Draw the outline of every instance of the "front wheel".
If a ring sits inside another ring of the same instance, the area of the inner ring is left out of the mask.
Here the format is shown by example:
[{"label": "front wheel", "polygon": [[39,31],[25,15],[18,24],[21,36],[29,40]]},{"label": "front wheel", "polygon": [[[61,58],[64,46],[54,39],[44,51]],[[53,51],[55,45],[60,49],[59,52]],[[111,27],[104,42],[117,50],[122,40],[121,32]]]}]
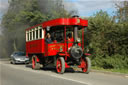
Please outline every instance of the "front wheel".
[{"label": "front wheel", "polygon": [[10,61],[10,64],[13,64],[12,58]]},{"label": "front wheel", "polygon": [[88,74],[90,72],[91,66],[91,61],[88,57],[84,57],[86,58],[82,59],[82,62],[84,66],[82,69],[83,72]]},{"label": "front wheel", "polygon": [[13,59],[11,59],[10,63],[12,64],[16,64],[15,60]]},{"label": "front wheel", "polygon": [[63,57],[59,57],[56,62],[56,68],[57,72],[63,74],[65,70],[65,61]]}]

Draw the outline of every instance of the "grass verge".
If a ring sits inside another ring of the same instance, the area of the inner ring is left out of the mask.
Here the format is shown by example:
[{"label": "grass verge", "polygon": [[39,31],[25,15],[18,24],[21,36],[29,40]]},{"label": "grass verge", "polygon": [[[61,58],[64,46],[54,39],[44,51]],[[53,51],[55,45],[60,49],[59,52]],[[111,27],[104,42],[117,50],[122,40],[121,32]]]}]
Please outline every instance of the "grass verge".
[{"label": "grass verge", "polygon": [[128,69],[106,69],[94,66],[90,67],[95,70],[98,70],[108,72],[114,72],[119,73],[128,74]]}]

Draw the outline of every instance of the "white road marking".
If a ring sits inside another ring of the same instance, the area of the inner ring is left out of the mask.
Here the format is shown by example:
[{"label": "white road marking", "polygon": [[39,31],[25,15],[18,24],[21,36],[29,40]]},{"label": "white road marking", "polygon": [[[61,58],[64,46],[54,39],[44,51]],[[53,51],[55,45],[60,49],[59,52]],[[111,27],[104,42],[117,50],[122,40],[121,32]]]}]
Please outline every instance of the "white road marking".
[{"label": "white road marking", "polygon": [[0,63],[0,64],[8,66],[8,65],[13,68],[22,70],[31,72],[40,73],[46,75],[54,77],[59,78],[66,80],[75,82],[88,85],[92,85],[92,84],[81,81],[73,79],[65,78],[67,77],[62,77],[61,74],[56,75],[58,74],[51,74],[49,75],[49,73],[43,71],[37,70],[31,70],[27,68],[23,69],[24,68],[17,67],[13,65],[9,64],[11,65],[7,64],[4,64]]},{"label": "white road marking", "polygon": [[124,76],[127,78],[128,78],[128,76]]},{"label": "white road marking", "polygon": [[72,79],[70,79],[68,78],[55,75],[50,75],[50,76],[63,79],[66,80],[67,80],[79,83],[88,85],[92,85],[90,84],[85,82]]}]

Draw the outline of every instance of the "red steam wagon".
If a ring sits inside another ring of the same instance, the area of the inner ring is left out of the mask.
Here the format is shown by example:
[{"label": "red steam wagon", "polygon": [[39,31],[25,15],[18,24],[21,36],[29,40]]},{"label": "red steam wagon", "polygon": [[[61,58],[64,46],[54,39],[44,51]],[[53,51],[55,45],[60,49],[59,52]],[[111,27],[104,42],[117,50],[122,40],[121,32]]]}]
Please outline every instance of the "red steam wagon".
[{"label": "red steam wagon", "polygon": [[88,25],[88,21],[80,18],[77,16],[75,16],[71,18],[60,18],[48,21],[42,23],[26,29],[26,54],[29,58],[32,63],[32,68],[35,69],[40,69],[40,65],[44,67],[50,64],[52,64],[55,66],[58,73],[64,73],[66,68],[72,68],[76,67],[81,68],[84,73],[89,73],[91,65],[90,59],[86,56],[90,55],[88,53],[84,53],[84,31],[85,29]]}]

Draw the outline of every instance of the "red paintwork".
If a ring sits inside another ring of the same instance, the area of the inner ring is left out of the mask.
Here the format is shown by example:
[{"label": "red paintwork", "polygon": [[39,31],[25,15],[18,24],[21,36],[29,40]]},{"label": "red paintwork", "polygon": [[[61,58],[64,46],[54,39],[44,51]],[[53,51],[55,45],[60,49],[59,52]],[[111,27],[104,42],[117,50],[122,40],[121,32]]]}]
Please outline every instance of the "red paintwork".
[{"label": "red paintwork", "polygon": [[[44,39],[39,39],[41,40],[35,40],[26,42],[26,55],[36,53],[45,53],[45,56],[51,56],[56,55],[59,49],[59,48],[58,46],[54,48],[50,49],[49,46],[56,44],[55,45],[60,45],[55,42],[53,43],[55,44],[48,44],[50,45],[45,44]],[[31,27],[27,29],[26,30],[26,31],[36,27],[39,26],[43,25],[41,26],[44,28],[46,28],[48,26],[53,26],[62,25],[77,25],[86,26],[88,25],[88,21],[80,18],[60,18],[56,19],[48,21],[42,23]],[[72,46],[72,43],[69,43],[68,46],[65,45],[67,45],[66,40],[65,38],[65,42],[63,44],[60,44],[63,45],[64,46],[63,48],[63,52],[64,52],[68,51],[67,47],[68,47],[68,48]],[[65,27],[64,31],[65,30],[64,36],[66,37],[66,26]],[[73,38],[72,41],[74,41]],[[44,34],[45,36],[45,33]]]},{"label": "red paintwork", "polygon": [[39,58],[36,56],[32,58],[32,67],[34,70],[36,62],[40,62]]},{"label": "red paintwork", "polygon": [[52,26],[63,25],[74,25],[87,26],[88,24],[87,20],[84,20],[80,18],[61,18],[57,19],[51,20],[47,22],[42,23],[44,24],[43,25],[44,28],[48,26]]},{"label": "red paintwork", "polygon": [[36,55],[36,61],[39,62],[41,61],[39,59]]},{"label": "red paintwork", "polygon": [[75,39],[71,38],[66,41],[68,42],[74,42],[74,40]]},{"label": "red paintwork", "polygon": [[56,19],[48,21],[42,23],[31,27],[25,30],[29,30],[38,26],[42,25],[43,28],[46,28],[48,26],[53,26],[66,25],[77,25],[84,26],[88,26],[88,21],[80,18],[60,18]]},{"label": "red paintwork", "polygon": [[54,40],[53,43],[57,43],[57,40]]},{"label": "red paintwork", "polygon": [[61,72],[62,67],[61,60],[59,58],[57,59],[56,68],[58,73]]},{"label": "red paintwork", "polygon": [[85,59],[81,58],[81,63],[78,67],[78,68],[82,68],[82,71],[85,72],[87,71],[87,61],[86,63]]},{"label": "red paintwork", "polygon": [[[52,57],[58,55],[63,57],[64,55],[65,63],[65,68],[70,68],[70,66],[66,63],[68,62],[66,62],[69,57],[71,57],[69,53],[69,49],[72,47],[74,40],[75,39],[70,39],[69,43],[67,43],[66,36],[66,26],[69,25],[74,25],[72,26],[77,25],[82,26],[82,43],[83,44],[79,43],[78,44],[80,47],[81,45],[84,50],[84,26],[85,28],[88,24],[88,21],[80,18],[60,18],[56,19],[44,22],[40,24],[34,26],[27,29],[25,30],[27,31],[38,26],[42,26],[42,29],[44,29],[44,37],[46,33],[45,28],[49,26],[51,27],[52,26],[58,26],[63,25],[64,27],[64,38],[65,38],[63,43],[57,43],[56,41],[52,41],[54,42],[50,44],[45,43],[45,38],[43,39],[35,40],[31,41],[27,41],[26,44],[26,55],[28,56],[30,54],[42,54],[41,58],[42,57],[48,57],[48,56]],[[86,63],[83,59],[81,63],[81,64],[77,67],[82,68],[85,70],[83,71],[87,70],[83,68],[87,68],[86,67]],[[57,60],[56,66],[57,65],[59,65],[61,63],[60,60]],[[59,66],[56,68],[58,72],[60,72],[61,66],[59,68]],[[40,61],[37,55],[37,62],[41,62]],[[34,69],[34,64],[35,62],[33,59],[32,63],[33,61],[33,67]],[[86,53],[85,55],[87,55]]]},{"label": "red paintwork", "polygon": [[26,54],[40,53],[44,53],[44,39],[39,39],[41,40],[35,40],[27,42],[26,43]]},{"label": "red paintwork", "polygon": [[45,42],[45,56],[53,56],[57,55],[58,52],[60,52],[60,47],[62,50],[61,52],[64,52],[64,43],[58,43],[46,44]]},{"label": "red paintwork", "polygon": [[34,70],[35,66],[35,59],[33,57],[32,62],[32,67]]},{"label": "red paintwork", "polygon": [[65,68],[70,68],[70,67],[65,61]]},{"label": "red paintwork", "polygon": [[86,56],[90,56],[92,54],[86,53],[85,54]]}]

